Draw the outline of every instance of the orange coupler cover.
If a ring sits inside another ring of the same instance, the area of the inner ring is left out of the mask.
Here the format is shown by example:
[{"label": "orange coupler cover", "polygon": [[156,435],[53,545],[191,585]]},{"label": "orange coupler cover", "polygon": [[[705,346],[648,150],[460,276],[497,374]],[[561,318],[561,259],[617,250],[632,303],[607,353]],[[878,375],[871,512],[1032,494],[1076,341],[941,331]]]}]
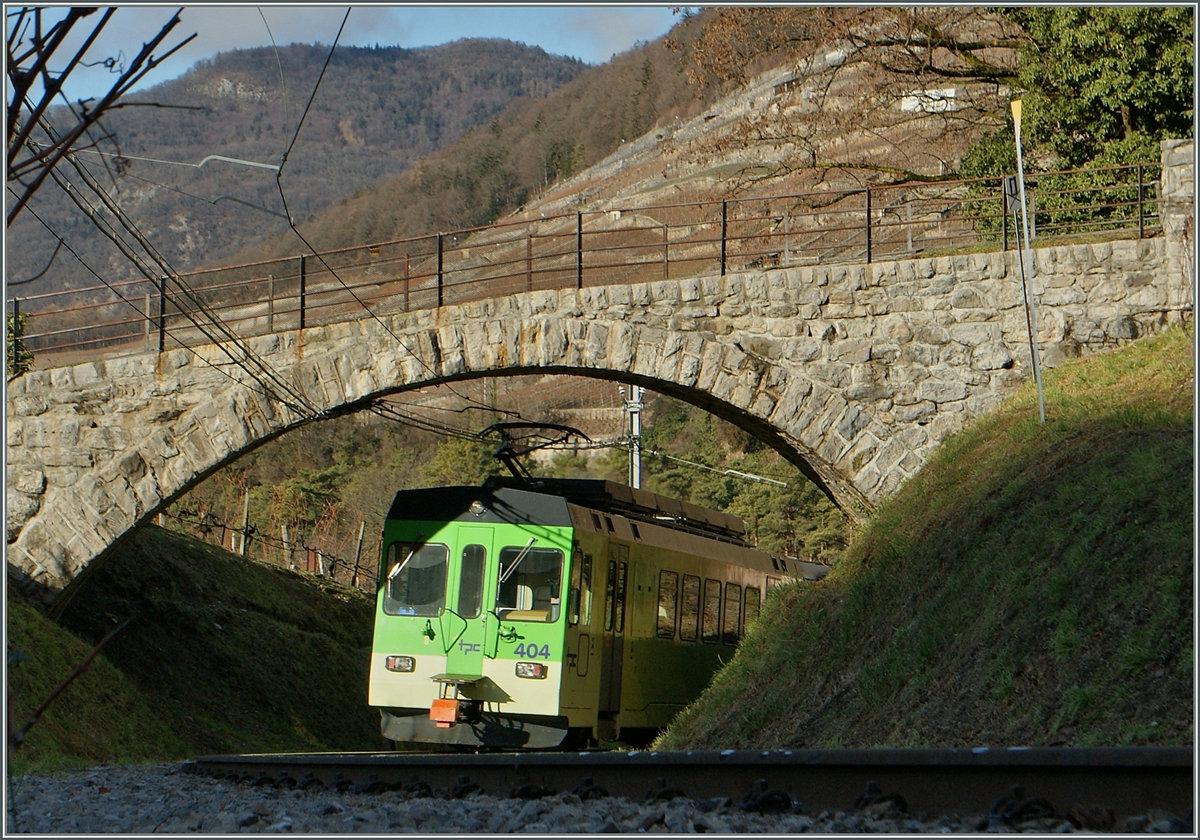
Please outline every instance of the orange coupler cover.
[{"label": "orange coupler cover", "polygon": [[436,722],[437,728],[448,728],[454,725],[457,720],[457,715],[458,701],[454,699],[435,699],[432,703],[429,714],[429,718]]}]

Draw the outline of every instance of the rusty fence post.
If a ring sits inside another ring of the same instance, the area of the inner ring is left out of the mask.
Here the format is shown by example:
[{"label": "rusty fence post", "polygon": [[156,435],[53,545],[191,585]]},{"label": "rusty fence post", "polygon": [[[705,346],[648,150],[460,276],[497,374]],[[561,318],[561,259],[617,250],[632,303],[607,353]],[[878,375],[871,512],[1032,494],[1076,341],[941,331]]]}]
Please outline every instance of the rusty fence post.
[{"label": "rusty fence post", "polygon": [[1002,251],[1008,251],[1008,198],[1003,187],[1003,181],[1000,200],[1001,206],[1002,234]]},{"label": "rusty fence post", "polygon": [[306,319],[305,315],[306,303],[306,256],[302,254],[299,258],[299,328],[304,330]]},{"label": "rusty fence post", "polygon": [[439,308],[443,306],[444,298],[443,286],[444,258],[444,235],[441,233],[437,233],[437,274],[436,303]]},{"label": "rusty fence post", "polygon": [[872,207],[871,204],[871,189],[868,185],[865,192],[866,198],[865,204],[866,208],[866,226],[865,230],[866,244],[865,260],[868,265],[872,262],[871,220]]},{"label": "rusty fence post", "polygon": [[662,226],[663,244],[663,280],[669,279],[669,249],[668,226],[665,221]]},{"label": "rusty fence post", "polygon": [[583,288],[583,256],[582,233],[582,213],[577,211],[576,246],[576,288],[579,289]]},{"label": "rusty fence post", "polygon": [[720,251],[720,276],[726,276],[727,243],[727,200],[722,200],[721,205],[721,228]]},{"label": "rusty fence post", "polygon": [[527,291],[532,291],[533,285],[532,256],[532,231],[527,232],[526,247],[526,279]]},{"label": "rusty fence post", "polygon": [[406,251],[404,255],[403,267],[404,271],[403,278],[403,289],[404,311],[409,311],[410,272],[409,261],[409,255]]},{"label": "rusty fence post", "polygon": [[1137,167],[1138,185],[1138,239],[1144,238],[1145,225],[1143,165],[1139,163]]},{"label": "rusty fence post", "polygon": [[158,353],[162,354],[165,350],[165,316],[166,302],[165,298],[166,280],[166,275],[161,275],[158,279]]}]

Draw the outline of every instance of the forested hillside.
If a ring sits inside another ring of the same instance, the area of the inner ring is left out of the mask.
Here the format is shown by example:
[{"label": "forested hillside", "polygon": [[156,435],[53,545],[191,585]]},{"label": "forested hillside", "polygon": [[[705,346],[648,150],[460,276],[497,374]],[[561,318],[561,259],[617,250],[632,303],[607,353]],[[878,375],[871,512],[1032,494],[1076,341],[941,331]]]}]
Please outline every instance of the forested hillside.
[{"label": "forested hillside", "polygon": [[[582,171],[654,128],[694,117],[717,96],[718,89],[690,85],[679,54],[666,48],[666,39],[658,39],[618,55],[603,66],[584,69],[578,76],[542,99],[526,98],[516,101],[484,127],[469,130],[458,142],[423,159],[419,165],[395,178],[371,184],[357,196],[301,225],[305,238],[320,250],[487,224],[516,209],[551,186]],[[276,236],[263,246],[246,249],[239,258],[248,259],[293,254],[295,236]],[[685,18],[669,33],[674,42],[691,43],[705,15]]]},{"label": "forested hillside", "polygon": [[[77,156],[111,190],[127,213],[177,270],[224,262],[251,243],[288,229],[274,171],[213,160],[198,169],[193,166],[212,154],[276,166],[291,141],[329,51],[328,46],[295,44],[289,46],[231,51],[201,62],[182,76],[126,98],[131,105],[112,112],[103,122],[108,138],[98,145],[105,155],[84,151]],[[510,41],[473,39],[420,49],[338,47],[333,56],[286,165],[282,181],[291,215],[301,222],[346,197],[391,178],[474,127],[486,125],[515,99],[540,99],[584,70],[583,63]],[[130,276],[131,265],[49,181],[30,206],[106,280]],[[25,247],[7,249],[9,281],[36,275],[52,253],[57,240],[27,213],[8,232]],[[50,273],[22,293],[99,282],[74,259],[62,254]]]}]

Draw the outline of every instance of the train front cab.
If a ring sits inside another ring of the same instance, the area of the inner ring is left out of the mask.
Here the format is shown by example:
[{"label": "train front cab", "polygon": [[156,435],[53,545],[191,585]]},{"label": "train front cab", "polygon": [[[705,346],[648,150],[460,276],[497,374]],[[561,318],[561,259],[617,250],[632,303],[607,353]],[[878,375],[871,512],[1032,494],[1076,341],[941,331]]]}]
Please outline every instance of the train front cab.
[{"label": "train front cab", "polygon": [[570,528],[512,524],[388,520],[385,527],[368,703],[381,708],[383,736],[397,742],[418,742],[516,748],[543,748],[559,745],[567,731],[567,721],[559,712],[563,631],[561,592],[571,545]]}]

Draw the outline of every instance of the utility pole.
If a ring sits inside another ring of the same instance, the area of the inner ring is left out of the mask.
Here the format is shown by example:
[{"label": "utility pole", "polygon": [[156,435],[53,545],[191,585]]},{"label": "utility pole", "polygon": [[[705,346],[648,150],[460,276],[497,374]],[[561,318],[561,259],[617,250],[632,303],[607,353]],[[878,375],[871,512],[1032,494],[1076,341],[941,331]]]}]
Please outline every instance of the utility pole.
[{"label": "utility pole", "polygon": [[629,485],[635,489],[641,487],[641,413],[643,405],[643,389],[638,386],[630,386],[627,399],[625,388],[620,388],[623,401],[623,408],[629,419]]},{"label": "utility pole", "polygon": [[1013,117],[1018,169],[1018,183],[1024,233],[1024,247],[1022,251],[1022,283],[1028,287],[1027,297],[1031,335],[1033,345],[1032,366],[1037,393],[1040,423],[1045,425],[1045,411],[1037,337],[1038,325],[1032,281],[1034,268],[1028,206],[1026,199],[1021,136],[1022,100],[1013,100],[1010,104]]}]

